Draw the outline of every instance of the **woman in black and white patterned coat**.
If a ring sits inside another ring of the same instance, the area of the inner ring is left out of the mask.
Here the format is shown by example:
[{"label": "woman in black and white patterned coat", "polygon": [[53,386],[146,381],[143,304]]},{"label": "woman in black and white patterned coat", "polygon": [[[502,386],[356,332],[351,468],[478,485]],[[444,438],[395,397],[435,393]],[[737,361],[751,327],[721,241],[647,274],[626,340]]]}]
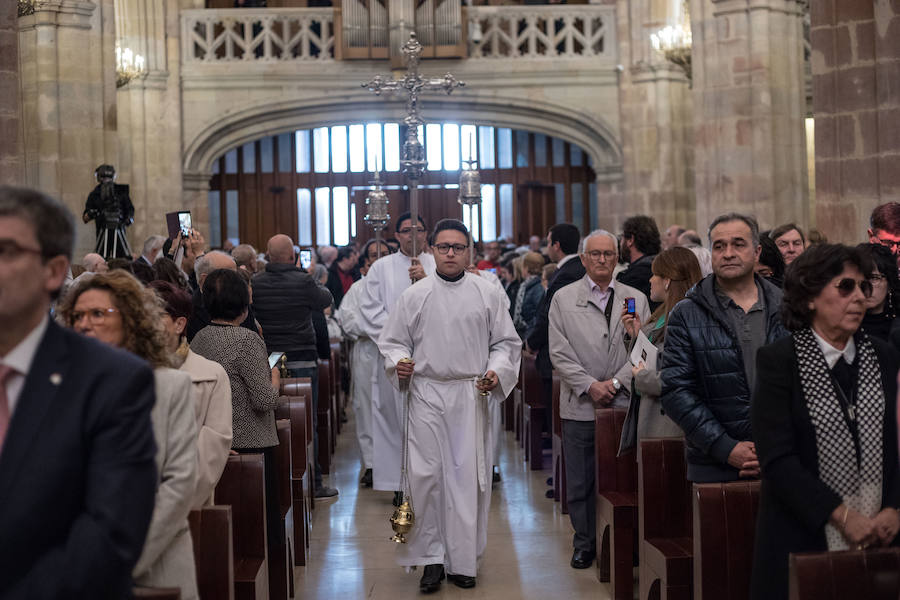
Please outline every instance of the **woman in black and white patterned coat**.
[{"label": "woman in black and white patterned coat", "polygon": [[889,346],[859,330],[865,311],[865,301],[873,289],[865,274],[873,272],[868,258],[855,249],[836,244],[822,244],[809,249],[789,266],[784,279],[783,322],[793,335],[760,349],[757,355],[757,382],[751,405],[752,433],[760,463],[762,484],[757,524],[751,594],[752,599],[788,599],[788,553],[862,548],[891,545],[900,529],[896,405],[898,360]]}]

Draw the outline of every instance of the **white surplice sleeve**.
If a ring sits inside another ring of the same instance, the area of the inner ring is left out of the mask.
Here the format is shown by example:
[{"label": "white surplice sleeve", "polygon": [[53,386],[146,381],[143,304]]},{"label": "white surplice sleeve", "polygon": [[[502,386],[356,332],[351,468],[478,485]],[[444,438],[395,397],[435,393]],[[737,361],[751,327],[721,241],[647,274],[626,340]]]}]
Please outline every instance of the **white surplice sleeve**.
[{"label": "white surplice sleeve", "polygon": [[500,402],[506,399],[511,393],[517,382],[520,367],[522,343],[509,314],[508,305],[508,298],[502,288],[493,288],[493,302],[491,308],[491,322],[489,344],[488,366],[486,370],[492,370],[498,375],[499,385],[492,391],[492,400]]},{"label": "white surplice sleeve", "polygon": [[396,366],[401,359],[413,357],[414,345],[410,323],[407,314],[410,294],[402,294],[388,318],[377,339],[378,348],[384,359],[384,366],[387,377],[396,388],[401,389],[396,372]]}]

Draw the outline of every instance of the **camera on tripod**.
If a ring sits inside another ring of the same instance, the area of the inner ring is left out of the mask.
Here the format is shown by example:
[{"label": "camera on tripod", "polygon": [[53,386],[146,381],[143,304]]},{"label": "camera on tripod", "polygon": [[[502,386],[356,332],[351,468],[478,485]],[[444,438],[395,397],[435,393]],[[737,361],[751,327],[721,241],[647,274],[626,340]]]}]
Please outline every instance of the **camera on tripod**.
[{"label": "camera on tripod", "polygon": [[125,228],[133,222],[134,209],[129,196],[129,186],[115,183],[116,173],[112,165],[102,164],[95,171],[95,176],[98,183],[87,199],[83,219],[85,223],[94,220],[96,224],[97,236],[96,252],[106,259],[118,257],[130,257],[131,251],[125,236]]}]

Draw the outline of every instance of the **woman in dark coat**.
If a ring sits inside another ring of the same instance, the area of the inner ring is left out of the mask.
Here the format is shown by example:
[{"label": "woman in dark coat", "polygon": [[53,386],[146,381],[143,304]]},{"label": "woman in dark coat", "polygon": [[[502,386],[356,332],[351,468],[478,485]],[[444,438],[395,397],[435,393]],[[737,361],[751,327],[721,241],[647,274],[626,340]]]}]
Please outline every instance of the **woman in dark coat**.
[{"label": "woman in dark coat", "polygon": [[900,526],[896,507],[900,505],[896,424],[897,360],[891,347],[859,330],[872,287],[865,275],[872,271],[869,259],[856,249],[834,244],[822,244],[805,251],[786,270],[783,306],[784,322],[793,335],[760,349],[757,355],[757,382],[751,406],[752,427],[761,469],[762,484],[755,542],[751,597],[759,600],[788,599],[788,558],[790,553],[887,546],[893,542]]}]

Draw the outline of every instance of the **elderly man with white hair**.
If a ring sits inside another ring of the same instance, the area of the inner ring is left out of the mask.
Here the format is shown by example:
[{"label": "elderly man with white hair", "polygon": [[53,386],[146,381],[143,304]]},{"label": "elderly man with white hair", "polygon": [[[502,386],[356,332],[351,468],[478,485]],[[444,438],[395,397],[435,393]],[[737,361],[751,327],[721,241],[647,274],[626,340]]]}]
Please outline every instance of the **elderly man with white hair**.
[{"label": "elderly man with white hair", "polygon": [[152,235],[146,239],[143,245],[141,256],[136,260],[139,262],[143,262],[151,266],[159,256],[165,243],[167,238],[161,235]]},{"label": "elderly man with white hair", "polygon": [[87,253],[82,260],[82,265],[85,269],[86,272],[95,273],[103,273],[109,270],[107,262],[100,254],[94,253]]},{"label": "elderly man with white hair", "polygon": [[552,299],[549,310],[549,351],[551,363],[561,379],[559,409],[562,426],[563,447],[566,459],[566,488],[570,518],[575,531],[573,556],[570,563],[573,568],[583,569],[592,566],[596,553],[595,488],[595,408],[628,405],[631,388],[632,373],[624,340],[624,327],[621,320],[622,307],[632,301],[636,313],[644,323],[650,318],[649,302],[642,292],[613,278],[613,273],[618,257],[616,236],[606,231],[596,230],[583,239],[580,258],[587,272],[582,279],[558,290]]}]

